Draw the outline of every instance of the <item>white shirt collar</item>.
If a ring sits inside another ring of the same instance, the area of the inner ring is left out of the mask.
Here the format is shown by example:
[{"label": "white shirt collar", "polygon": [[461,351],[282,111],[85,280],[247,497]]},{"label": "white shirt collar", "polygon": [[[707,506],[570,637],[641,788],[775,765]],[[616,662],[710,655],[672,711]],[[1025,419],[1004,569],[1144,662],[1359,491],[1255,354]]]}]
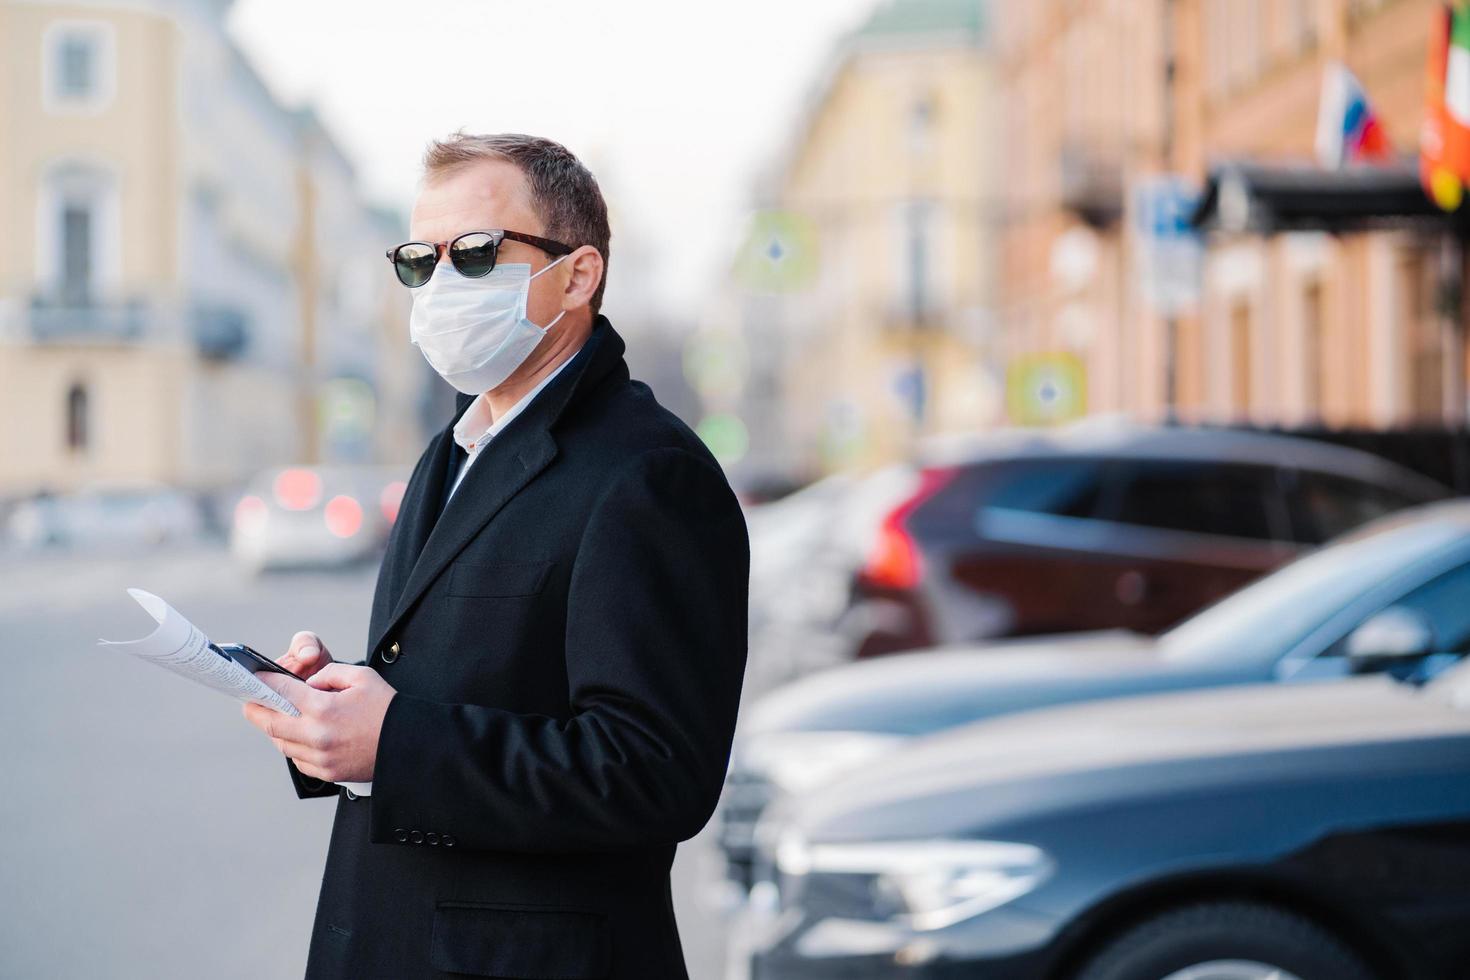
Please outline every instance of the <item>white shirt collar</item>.
[{"label": "white shirt collar", "polygon": [[484,392],[477,396],[453,427],[453,440],[471,456],[492,439],[526,408],[541,390],[554,379],[579,352],[581,348],[568,357],[532,389],[498,417],[491,421],[491,410]]}]

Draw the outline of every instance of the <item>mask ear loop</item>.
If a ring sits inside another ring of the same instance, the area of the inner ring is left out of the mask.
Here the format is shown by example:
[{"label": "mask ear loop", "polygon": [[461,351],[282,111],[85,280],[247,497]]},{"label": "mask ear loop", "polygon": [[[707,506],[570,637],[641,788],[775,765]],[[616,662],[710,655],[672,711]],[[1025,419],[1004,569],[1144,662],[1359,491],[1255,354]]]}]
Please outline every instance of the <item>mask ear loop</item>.
[{"label": "mask ear loop", "polygon": [[560,256],[530,276],[529,279],[533,279],[547,271],[566,258],[567,258],[569,254]]},{"label": "mask ear loop", "polygon": [[[528,281],[537,277],[568,257],[569,253],[559,257],[529,277]],[[567,311],[563,309],[545,327],[538,327],[543,331],[548,331],[564,316]],[[527,322],[534,323],[528,319]]]}]

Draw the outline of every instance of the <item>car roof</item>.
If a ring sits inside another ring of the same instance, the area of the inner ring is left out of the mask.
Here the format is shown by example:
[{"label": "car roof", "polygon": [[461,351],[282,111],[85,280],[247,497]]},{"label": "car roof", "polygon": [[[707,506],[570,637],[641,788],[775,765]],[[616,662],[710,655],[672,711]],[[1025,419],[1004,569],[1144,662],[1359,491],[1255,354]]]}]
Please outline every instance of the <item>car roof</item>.
[{"label": "car roof", "polygon": [[1177,459],[1269,465],[1290,464],[1299,468],[1327,472],[1375,483],[1394,482],[1414,485],[1429,495],[1446,495],[1449,490],[1430,478],[1368,452],[1315,439],[1247,430],[1143,424],[1107,415],[1051,428],[1009,428],[979,434],[930,437],[920,446],[919,457],[923,465],[948,466],[1010,458],[1037,458],[1058,455],[1102,456],[1147,459]]}]

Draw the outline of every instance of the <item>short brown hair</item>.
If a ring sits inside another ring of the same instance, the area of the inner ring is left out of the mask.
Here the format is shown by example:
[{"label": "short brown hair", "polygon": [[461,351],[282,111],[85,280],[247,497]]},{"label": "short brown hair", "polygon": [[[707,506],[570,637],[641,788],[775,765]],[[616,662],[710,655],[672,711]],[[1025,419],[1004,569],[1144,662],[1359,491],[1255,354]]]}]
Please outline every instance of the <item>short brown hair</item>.
[{"label": "short brown hair", "polygon": [[466,134],[461,130],[442,140],[431,141],[422,160],[427,180],[455,171],[480,159],[497,159],[512,162],[527,176],[532,205],[543,222],[543,235],[574,247],[591,244],[602,255],[604,274],[589,304],[594,315],[600,310],[605,286],[611,234],[605,202],[595,178],[574,154],[553,140],[521,134]]}]

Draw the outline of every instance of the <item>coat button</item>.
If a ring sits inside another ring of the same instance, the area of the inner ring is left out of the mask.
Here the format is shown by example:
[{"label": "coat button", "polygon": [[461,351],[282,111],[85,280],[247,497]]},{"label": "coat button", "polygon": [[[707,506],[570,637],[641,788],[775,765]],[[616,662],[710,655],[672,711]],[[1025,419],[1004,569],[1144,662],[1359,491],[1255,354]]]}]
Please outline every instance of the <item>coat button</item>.
[{"label": "coat button", "polygon": [[456,843],[456,838],[449,834],[443,834],[441,837],[442,844],[446,847],[453,847]]},{"label": "coat button", "polygon": [[407,829],[401,828],[396,828],[394,832],[395,839],[399,842],[407,842],[409,839],[409,833]]},{"label": "coat button", "polygon": [[384,663],[394,663],[400,654],[400,644],[395,640],[381,655]]},{"label": "coat button", "polygon": [[438,845],[440,842],[440,838],[438,834],[434,832],[428,832],[425,834],[426,842],[431,845]]},{"label": "coat button", "polygon": [[422,844],[424,841],[424,834],[416,829],[411,831],[409,837],[413,844]]}]

